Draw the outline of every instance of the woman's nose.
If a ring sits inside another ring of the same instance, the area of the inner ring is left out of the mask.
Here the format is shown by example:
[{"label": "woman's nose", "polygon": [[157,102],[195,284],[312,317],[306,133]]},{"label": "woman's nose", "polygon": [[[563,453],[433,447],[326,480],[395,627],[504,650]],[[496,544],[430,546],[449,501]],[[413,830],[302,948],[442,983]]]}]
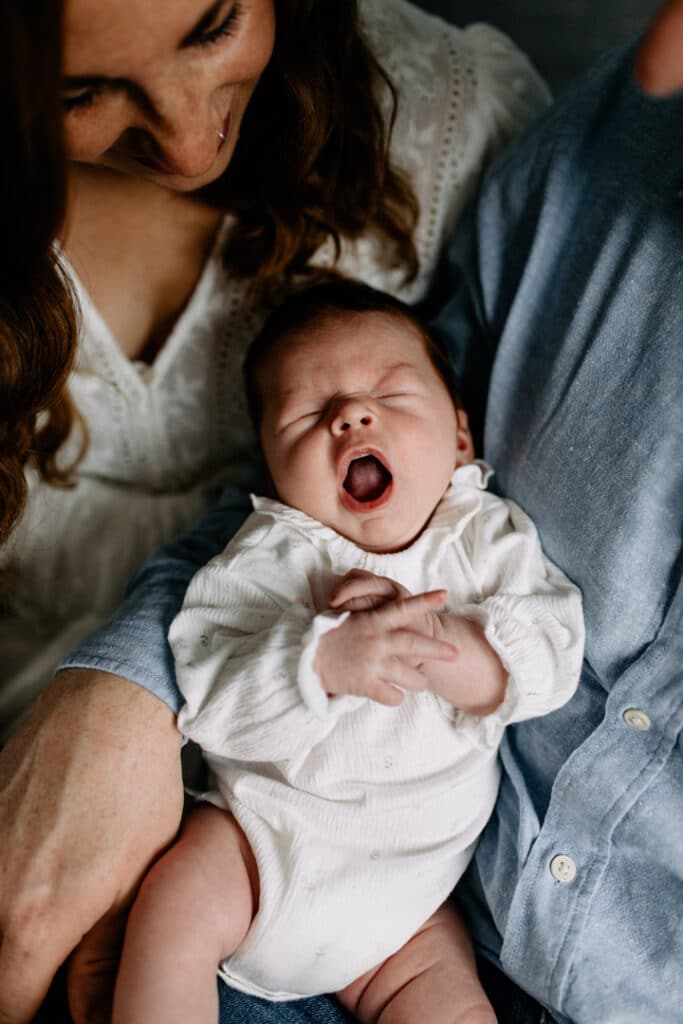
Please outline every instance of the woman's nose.
[{"label": "woman's nose", "polygon": [[159,95],[154,105],[157,116],[150,130],[159,149],[161,159],[171,172],[190,178],[199,178],[210,170],[225,140],[223,132],[223,115],[205,95],[200,83],[176,83],[163,96]]},{"label": "woman's nose", "polygon": [[168,131],[154,133],[163,163],[172,173],[189,178],[200,178],[210,170],[224,141],[218,134],[219,130],[209,125],[179,125]]},{"label": "woman's nose", "polygon": [[375,416],[368,403],[360,399],[352,398],[339,402],[334,412],[331,428],[334,435],[338,436],[353,429],[364,429],[372,426],[375,421]]}]

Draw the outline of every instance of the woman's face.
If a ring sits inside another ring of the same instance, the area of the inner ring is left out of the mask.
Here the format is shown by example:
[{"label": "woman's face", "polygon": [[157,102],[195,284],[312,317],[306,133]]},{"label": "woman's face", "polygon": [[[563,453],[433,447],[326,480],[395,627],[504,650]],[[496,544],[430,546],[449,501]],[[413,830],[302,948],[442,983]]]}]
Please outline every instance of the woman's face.
[{"label": "woman's face", "polygon": [[145,177],[175,191],[193,191],[221,176],[233,154],[247,105],[273,50],[275,30],[274,0],[65,0],[64,98],[67,153],[71,160],[111,168],[130,175]]}]

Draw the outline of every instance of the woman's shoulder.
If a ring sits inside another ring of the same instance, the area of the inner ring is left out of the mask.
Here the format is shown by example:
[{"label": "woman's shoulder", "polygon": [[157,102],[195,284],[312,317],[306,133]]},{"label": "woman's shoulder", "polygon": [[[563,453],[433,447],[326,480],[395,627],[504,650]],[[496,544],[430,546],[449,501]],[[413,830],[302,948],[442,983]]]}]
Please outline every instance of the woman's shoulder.
[{"label": "woman's shoulder", "polygon": [[[549,101],[549,92],[525,56],[507,37],[489,25],[478,24],[461,29],[403,0],[362,0],[361,9],[366,40],[396,89],[398,102],[391,143],[393,162],[408,175],[418,200],[421,213],[415,238],[420,261],[419,277],[405,288],[400,285],[400,272],[394,277],[378,270],[372,283],[400,293],[408,301],[420,300],[427,290],[439,255],[465,205],[475,192],[482,173],[499,148],[542,111]],[[372,277],[372,260],[365,260],[364,275]],[[389,116],[389,96],[384,99]]]},{"label": "woman's shoulder", "polygon": [[[462,28],[426,11],[407,0],[361,0],[361,16],[366,37],[374,53],[397,87],[405,105],[409,102],[434,104],[458,91],[467,90],[470,99],[482,108],[492,103],[517,121],[527,121],[550,101],[550,93],[529,60],[505,34],[488,24],[476,23]],[[414,92],[405,91],[412,85]]]}]

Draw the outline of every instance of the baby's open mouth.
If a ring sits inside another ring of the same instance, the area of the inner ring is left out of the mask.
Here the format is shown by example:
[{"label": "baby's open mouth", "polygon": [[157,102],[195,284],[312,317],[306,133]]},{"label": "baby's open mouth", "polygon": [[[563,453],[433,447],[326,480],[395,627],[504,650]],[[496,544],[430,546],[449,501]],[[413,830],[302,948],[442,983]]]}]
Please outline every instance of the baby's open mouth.
[{"label": "baby's open mouth", "polygon": [[349,465],[343,484],[344,489],[355,500],[362,503],[376,501],[381,497],[392,482],[392,474],[375,455],[364,455],[353,459]]}]

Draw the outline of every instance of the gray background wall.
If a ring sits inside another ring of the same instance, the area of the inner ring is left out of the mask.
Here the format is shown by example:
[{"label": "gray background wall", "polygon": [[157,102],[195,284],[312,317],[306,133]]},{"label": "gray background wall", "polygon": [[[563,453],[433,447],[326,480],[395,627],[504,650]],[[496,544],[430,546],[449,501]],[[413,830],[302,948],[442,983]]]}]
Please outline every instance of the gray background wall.
[{"label": "gray background wall", "polygon": [[603,51],[643,29],[651,16],[660,4],[660,0],[418,0],[421,6],[459,25],[464,25],[476,21],[486,21],[502,29],[526,52],[555,93],[559,92]]}]

